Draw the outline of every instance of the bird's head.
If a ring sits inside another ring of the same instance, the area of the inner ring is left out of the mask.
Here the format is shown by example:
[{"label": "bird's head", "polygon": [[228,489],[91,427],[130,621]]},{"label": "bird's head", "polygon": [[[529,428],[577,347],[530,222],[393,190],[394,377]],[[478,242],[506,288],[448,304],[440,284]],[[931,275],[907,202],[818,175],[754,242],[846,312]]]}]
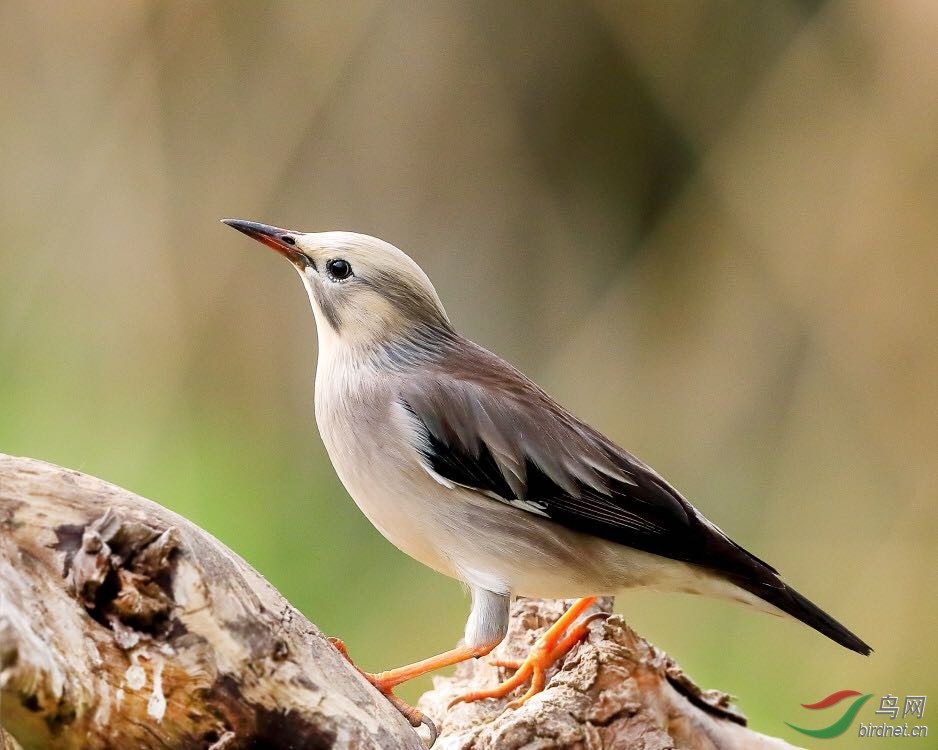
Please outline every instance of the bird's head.
[{"label": "bird's head", "polygon": [[389,243],[371,236],[339,231],[306,233],[243,220],[225,219],[225,223],[273,249],[288,259],[299,273],[307,290],[317,322],[321,346],[364,350],[438,331],[451,331],[449,320],[434,287],[425,273],[409,256]]}]

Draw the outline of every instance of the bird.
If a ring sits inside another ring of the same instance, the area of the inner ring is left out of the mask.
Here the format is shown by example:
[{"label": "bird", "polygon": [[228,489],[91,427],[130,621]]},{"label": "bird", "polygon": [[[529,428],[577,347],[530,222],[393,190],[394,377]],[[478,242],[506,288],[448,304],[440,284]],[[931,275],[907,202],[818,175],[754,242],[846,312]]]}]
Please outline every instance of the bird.
[{"label": "bird", "polygon": [[[453,702],[501,698],[529,683],[527,690],[509,706],[519,706],[544,688],[546,670],[586,636],[590,618],[583,616],[598,597],[640,587],[705,595],[734,601],[773,614],[791,616],[852,651],[867,655],[872,651],[864,641],[784,582],[775,568],[740,546],[691,504],[654,469],[569,412],[517,368],[455,330],[429,277],[408,255],[390,243],[368,235],[342,231],[300,232],[240,219],[222,219],[224,223],[282,254],[297,269],[310,301],[318,335],[318,359],[315,380],[315,416],[323,443],[342,484],[370,522],[397,548],[431,568],[466,584],[471,595],[471,609],[460,646],[416,663],[382,672],[362,673],[416,727],[423,723],[436,735],[432,721],[392,693],[399,684],[436,669],[488,654],[506,635],[513,596],[576,599],[563,616],[536,641],[526,658],[510,665],[515,674],[494,687],[461,696]],[[332,641],[348,659],[344,642]]]}]

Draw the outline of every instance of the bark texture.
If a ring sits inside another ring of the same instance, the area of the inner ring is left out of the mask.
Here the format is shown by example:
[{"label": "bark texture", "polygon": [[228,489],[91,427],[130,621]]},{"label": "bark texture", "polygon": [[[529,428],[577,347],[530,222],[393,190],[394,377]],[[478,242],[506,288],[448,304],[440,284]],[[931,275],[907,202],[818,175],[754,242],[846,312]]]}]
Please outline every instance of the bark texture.
[{"label": "bark texture", "polygon": [[[452,699],[469,691],[493,687],[511,673],[484,660],[462,663],[452,678],[435,678],[433,690],[423,696],[419,706],[435,720],[441,732],[437,750],[543,750],[550,747],[571,750],[731,750],[793,750],[791,744],[747,730],[745,716],[731,704],[731,697],[719,691],[701,689],[665,654],[629,629],[620,616],[613,615],[592,625],[589,638],[569,653],[552,675],[547,688],[518,709],[505,711],[508,699],[447,707]],[[489,658],[522,659],[538,636],[557,620],[573,600],[542,601],[521,599],[514,603],[509,634]],[[612,613],[612,599],[600,599],[594,611]]]},{"label": "bark texture", "polygon": [[320,632],[240,557],[185,519],[145,499],[97,479],[34,460],[0,456],[0,722],[25,750],[36,748],[209,748],[216,750],[251,748],[421,748],[424,744],[406,721],[341,657]]},{"label": "bark texture", "polygon": [[[95,478],[37,461],[0,455],[0,750],[47,748],[204,748],[215,750],[250,748],[420,748],[425,744],[390,704],[351,667],[316,628],[240,557],[185,519],[147,500]],[[613,617],[594,625],[589,639],[568,654],[546,690],[520,709],[504,711],[506,700],[445,708],[452,698],[472,688],[490,687],[506,675],[483,660],[462,664],[452,678],[439,678],[420,704],[442,730],[437,747],[481,750],[510,748],[777,749],[792,746],[752,732],[724,693],[701,690],[668,658]],[[569,603],[521,600],[515,604],[510,634],[494,655],[518,658]]]}]

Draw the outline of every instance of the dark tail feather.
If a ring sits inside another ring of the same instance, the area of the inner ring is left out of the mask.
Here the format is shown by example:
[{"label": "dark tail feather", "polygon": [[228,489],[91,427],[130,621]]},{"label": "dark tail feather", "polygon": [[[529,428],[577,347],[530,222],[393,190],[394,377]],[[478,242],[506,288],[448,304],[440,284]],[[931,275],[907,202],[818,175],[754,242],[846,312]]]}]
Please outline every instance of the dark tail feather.
[{"label": "dark tail feather", "polygon": [[863,655],[869,655],[873,649],[845,627],[806,598],[793,589],[783,584],[779,587],[768,586],[750,581],[746,582],[736,581],[742,587],[821,633],[842,646]]}]

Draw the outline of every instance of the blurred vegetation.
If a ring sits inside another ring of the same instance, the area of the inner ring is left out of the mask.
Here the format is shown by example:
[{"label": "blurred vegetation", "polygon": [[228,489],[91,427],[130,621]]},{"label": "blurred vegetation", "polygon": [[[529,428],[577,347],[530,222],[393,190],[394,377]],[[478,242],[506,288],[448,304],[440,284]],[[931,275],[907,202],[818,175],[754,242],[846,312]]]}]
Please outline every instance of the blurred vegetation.
[{"label": "blurred vegetation", "polygon": [[[338,484],[320,443],[313,418],[315,330],[302,289],[286,263],[217,223],[227,215],[305,230],[347,229],[379,235],[410,252],[434,279],[453,319],[466,333],[514,361],[567,405],[670,477],[709,516],[877,648],[869,660],[841,650],[806,628],[717,602],[639,592],[620,599],[619,607],[641,632],[672,653],[700,682],[734,692],[756,728],[801,742],[782,722],[811,724],[800,705],[846,687],[876,694],[937,694],[936,545],[938,526],[938,256],[938,7],[928,2],[453,2],[419,3],[11,2],[0,5],[0,83],[6,104],[0,116],[0,450],[65,464],[126,486],[191,517],[243,555],[328,633],[341,634],[364,667],[381,670],[449,647],[460,636],[468,604],[459,587],[398,553],[373,530]],[[848,735],[824,746],[853,747]],[[874,722],[872,700],[859,718]]]}]

